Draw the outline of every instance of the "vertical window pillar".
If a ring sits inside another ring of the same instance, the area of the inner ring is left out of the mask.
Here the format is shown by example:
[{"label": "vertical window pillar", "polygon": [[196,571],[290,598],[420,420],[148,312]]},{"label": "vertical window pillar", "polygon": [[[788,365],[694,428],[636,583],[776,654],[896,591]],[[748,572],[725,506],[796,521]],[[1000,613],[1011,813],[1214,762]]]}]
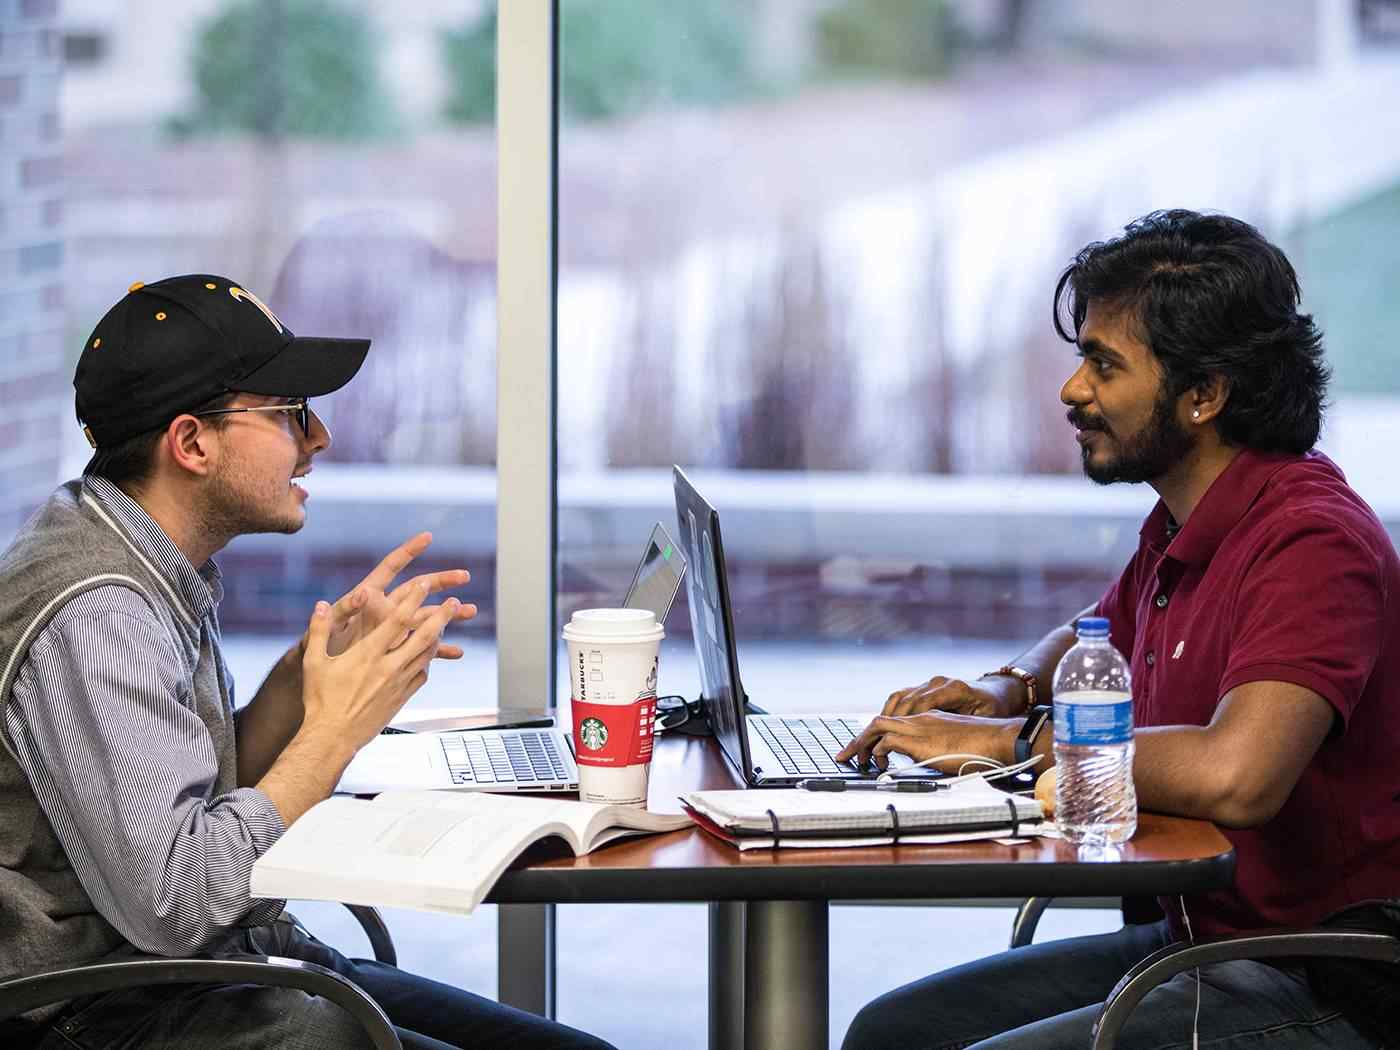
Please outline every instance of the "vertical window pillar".
[{"label": "vertical window pillar", "polygon": [[[500,705],[533,707],[554,702],[555,604],[556,379],[555,350],[557,111],[556,0],[514,0],[498,5],[497,76],[498,197],[497,397],[498,413],[497,582],[495,600]],[[554,905],[506,905],[499,908],[498,950],[499,1000],[550,1018],[555,1014]]]}]

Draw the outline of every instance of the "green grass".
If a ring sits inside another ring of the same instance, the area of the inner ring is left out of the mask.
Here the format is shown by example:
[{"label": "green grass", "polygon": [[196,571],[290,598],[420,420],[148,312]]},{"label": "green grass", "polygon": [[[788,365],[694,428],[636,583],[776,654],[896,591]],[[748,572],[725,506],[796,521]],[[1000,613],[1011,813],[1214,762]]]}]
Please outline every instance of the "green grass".
[{"label": "green grass", "polygon": [[1334,370],[1332,394],[1400,394],[1400,184],[1292,232],[1285,241],[1298,271],[1303,291],[1303,309],[1312,312],[1324,334],[1327,356]]}]

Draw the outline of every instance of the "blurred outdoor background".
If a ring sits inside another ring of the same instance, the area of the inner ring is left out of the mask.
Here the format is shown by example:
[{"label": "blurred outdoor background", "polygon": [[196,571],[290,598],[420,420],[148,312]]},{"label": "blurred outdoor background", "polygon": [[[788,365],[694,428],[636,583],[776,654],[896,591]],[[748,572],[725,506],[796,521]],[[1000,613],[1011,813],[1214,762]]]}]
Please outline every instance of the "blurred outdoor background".
[{"label": "blurred outdoor background", "polygon": [[[559,292],[559,612],[619,599],[654,520],[674,529],[669,466],[679,462],[723,515],[745,687],[773,710],[875,708],[890,691],[937,673],[978,675],[1096,598],[1131,550],[1153,493],[1086,483],[1057,393],[1075,358],[1049,326],[1054,279],[1078,249],[1152,208],[1224,210],[1260,225],[1294,260],[1336,373],[1323,445],[1398,535],[1400,506],[1392,471],[1400,424],[1400,1],[1352,0],[560,0]],[[0,541],[86,456],[68,385],[85,336],[131,282],[193,271],[226,274],[258,293],[296,333],[374,339],[360,378],[317,406],[336,438],[310,482],[309,524],[299,536],[241,538],[220,557],[229,583],[222,621],[245,698],[321,597],[342,594],[388,549],[420,527],[435,531],[430,565],[468,565],[482,616],[465,630],[468,659],[437,671],[417,705],[495,704],[495,4],[476,0],[379,5],[353,0],[0,0]],[[626,1046],[704,1047],[704,908],[576,906],[560,910],[559,1017]],[[833,911],[832,1023],[835,1040],[861,1003],[899,982],[1003,946],[1005,911],[905,908],[898,923],[921,948],[847,967],[842,960],[889,920],[870,908]],[[406,965],[491,995],[494,990],[494,908],[462,923],[399,912],[391,918]],[[687,614],[673,611],[662,655],[662,691],[696,693]],[[1068,912],[1063,930],[1109,929],[1113,914]],[[627,993],[609,978],[632,967],[648,981]],[[332,931],[343,920],[326,909],[314,925]]]}]

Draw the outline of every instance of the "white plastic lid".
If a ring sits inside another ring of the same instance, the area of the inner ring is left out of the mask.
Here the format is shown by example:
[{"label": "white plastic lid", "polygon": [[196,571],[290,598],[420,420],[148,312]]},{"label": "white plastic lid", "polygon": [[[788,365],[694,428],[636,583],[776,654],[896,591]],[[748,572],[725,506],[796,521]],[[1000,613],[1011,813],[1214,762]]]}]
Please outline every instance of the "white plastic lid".
[{"label": "white plastic lid", "polygon": [[664,637],[664,630],[655,620],[655,615],[652,611],[643,609],[600,608],[575,611],[563,630],[564,640],[603,640],[623,642],[659,640]]}]

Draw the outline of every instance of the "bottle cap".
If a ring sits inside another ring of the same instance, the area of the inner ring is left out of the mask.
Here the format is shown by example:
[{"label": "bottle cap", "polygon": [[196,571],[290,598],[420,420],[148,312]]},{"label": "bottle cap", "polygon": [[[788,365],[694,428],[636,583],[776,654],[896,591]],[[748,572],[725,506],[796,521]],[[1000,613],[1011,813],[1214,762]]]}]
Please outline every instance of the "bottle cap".
[{"label": "bottle cap", "polygon": [[1109,632],[1109,619],[1102,617],[1081,617],[1077,622],[1077,635],[1082,636],[1107,636]]}]

